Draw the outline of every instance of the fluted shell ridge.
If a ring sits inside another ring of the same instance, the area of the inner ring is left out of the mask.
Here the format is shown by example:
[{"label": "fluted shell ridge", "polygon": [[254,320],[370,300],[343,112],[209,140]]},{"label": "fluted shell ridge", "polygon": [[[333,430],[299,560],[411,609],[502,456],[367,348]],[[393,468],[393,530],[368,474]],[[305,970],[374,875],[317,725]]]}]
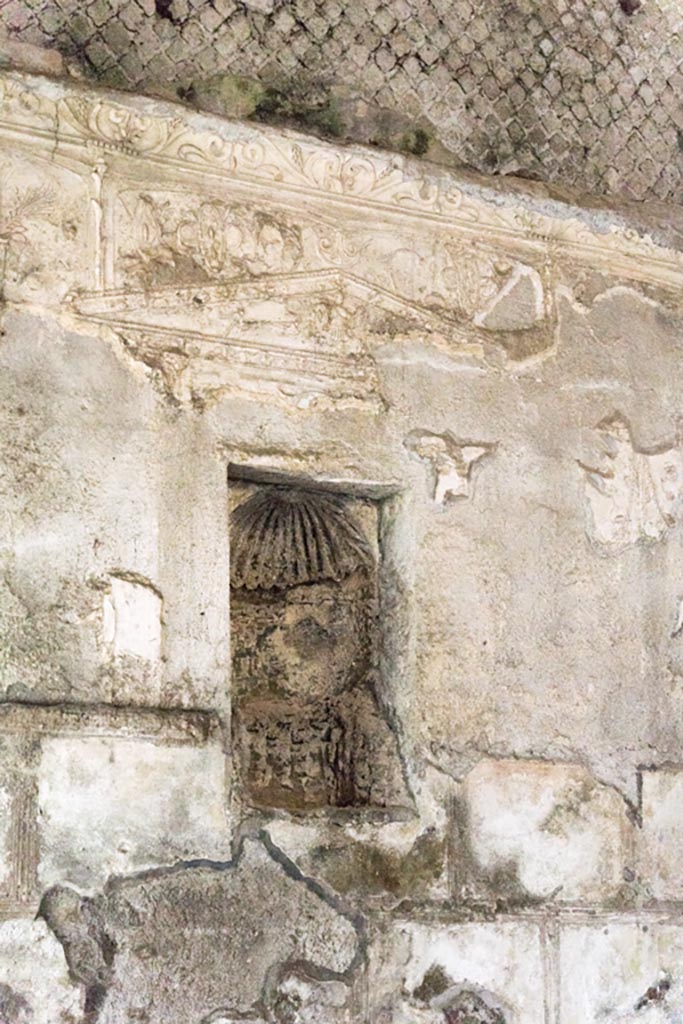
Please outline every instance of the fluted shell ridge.
[{"label": "fluted shell ridge", "polygon": [[290,488],[269,487],[259,490],[234,510],[231,517],[231,583],[233,587],[251,590],[283,589],[302,584],[326,581],[340,581],[355,571],[372,565],[373,557],[367,539],[349,511],[344,501],[336,495]]}]

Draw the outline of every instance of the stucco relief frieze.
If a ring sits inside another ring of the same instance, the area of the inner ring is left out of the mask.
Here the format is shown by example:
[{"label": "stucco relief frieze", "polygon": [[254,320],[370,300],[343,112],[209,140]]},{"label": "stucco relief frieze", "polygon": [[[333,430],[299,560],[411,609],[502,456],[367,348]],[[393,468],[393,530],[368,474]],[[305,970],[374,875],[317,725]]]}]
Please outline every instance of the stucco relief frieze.
[{"label": "stucco relief frieze", "polygon": [[[176,163],[195,174],[210,173],[256,183],[263,183],[381,206],[398,213],[430,214],[453,227],[487,230],[519,245],[552,246],[558,256],[564,251],[581,259],[618,263],[625,275],[677,285],[683,273],[683,257],[632,230],[607,222],[594,229],[565,207],[554,213],[532,209],[528,204],[479,196],[476,189],[463,190],[452,177],[390,154],[376,154],[366,150],[338,150],[314,140],[302,140],[286,132],[231,125],[224,133],[197,127],[187,114],[167,113],[160,103],[143,107],[129,99],[126,103],[43,82],[35,77],[7,74],[0,79],[0,130],[46,132],[64,144],[83,148],[82,161],[92,162],[92,150],[153,161]],[[644,255],[650,258],[647,266],[641,265]]]},{"label": "stucco relief frieze", "polygon": [[262,202],[228,202],[223,197],[190,190],[129,189],[119,192],[115,216],[118,282],[156,287],[168,283],[200,283],[249,276],[336,267],[358,275],[409,300],[448,310],[460,320],[479,318],[487,329],[487,311],[518,268],[539,282],[541,302],[526,321],[514,325],[523,330],[544,317],[543,290],[538,272],[481,245],[468,245],[437,234],[430,238],[419,232],[398,236],[385,225],[360,227],[355,224],[331,226],[320,216],[294,215]]},{"label": "stucco relief frieze", "polygon": [[597,230],[563,212],[557,216],[518,205],[487,203],[456,185],[452,177],[414,167],[401,156],[334,149],[312,140],[296,140],[290,133],[242,128],[236,139],[227,139],[215,132],[195,130],[183,117],[152,114],[99,98],[77,96],[64,99],[58,106],[59,131],[93,145],[139,156],[158,157],[244,177],[390,207],[403,212],[429,213],[464,226],[484,227],[522,240],[536,241],[561,247],[587,246],[596,254],[633,256],[647,252],[663,267],[667,264],[680,274],[683,269],[682,256],[658,246],[634,231],[613,225]]},{"label": "stucco relief frieze", "polygon": [[[275,196],[258,204],[248,196],[230,200],[217,190],[123,187],[114,199],[112,270],[101,275],[115,286],[77,297],[73,308],[119,327],[124,323],[126,343],[133,354],[155,350],[154,362],[178,365],[177,353],[182,352],[183,376],[193,378],[191,394],[221,391],[220,364],[228,359],[247,362],[244,346],[249,346],[262,381],[274,375],[288,397],[300,392],[302,401],[319,400],[321,394],[358,398],[359,373],[377,399],[373,357],[377,346],[409,340],[441,348],[453,359],[486,361],[489,350],[498,349],[499,357],[520,360],[549,348],[552,307],[545,266],[536,268],[495,253],[484,244],[467,247],[431,229],[430,235],[413,229],[400,235],[383,222],[362,227],[353,219],[331,223],[322,210],[294,211]],[[211,384],[199,386],[195,365],[211,344]],[[318,379],[322,365],[329,380],[321,390],[301,380],[302,366],[310,367]],[[174,372],[173,393],[176,399],[187,393]],[[238,374],[224,380],[225,388],[243,387]],[[348,383],[330,390],[329,382],[341,375]],[[150,331],[157,329],[156,344],[149,346]],[[351,395],[346,394],[349,379],[354,381]]]},{"label": "stucco relief frieze", "polygon": [[455,364],[516,368],[554,353],[555,263],[575,254],[623,271],[630,259],[634,278],[657,278],[666,288],[682,278],[681,257],[613,228],[598,234],[575,217],[558,217],[477,195],[476,190],[393,155],[332,147],[283,132],[195,119],[150,102],[120,101],[75,88],[10,74],[0,80],[0,135],[10,135],[32,168],[21,176],[23,193],[12,191],[9,172],[0,165],[3,277],[10,261],[41,262],[29,230],[17,224],[20,215],[44,226],[51,189],[75,208],[73,237],[46,249],[75,254],[62,262],[51,289],[41,280],[42,294],[53,295],[70,313],[111,326],[132,354],[157,369],[175,398],[204,400],[225,390],[262,390],[304,404],[321,400],[381,403],[377,350],[407,343],[440,350]]},{"label": "stucco relief frieze", "polygon": [[134,286],[150,288],[166,284],[219,281],[241,276],[293,271],[301,267],[304,255],[301,228],[287,219],[275,216],[260,208],[243,204],[227,203],[217,198],[203,198],[195,194],[160,194],[144,192],[129,196],[122,194],[119,198],[117,223],[124,240],[118,255],[120,275],[123,281]]},{"label": "stucco relief frieze", "polygon": [[481,340],[470,338],[450,319],[346,273],[330,269],[314,272],[271,275],[182,288],[171,286],[150,291],[121,291],[74,297],[73,308],[81,315],[111,326],[123,337],[131,353],[162,372],[164,385],[180,400],[206,398],[227,388],[266,390],[304,402],[320,399],[383,404],[372,349],[390,340],[429,340],[470,359],[482,356]]},{"label": "stucco relief frieze", "polygon": [[412,180],[404,174],[402,159],[376,160],[368,155],[333,151],[326,147],[297,142],[264,130],[259,138],[250,137],[230,141],[213,132],[196,132],[180,117],[164,117],[148,114],[103,100],[78,96],[65,98],[58,106],[59,133],[66,137],[79,138],[90,145],[138,156],[157,156],[235,175],[245,175],[308,189],[411,208],[446,213],[459,208],[462,196],[452,182],[447,187],[421,179]]}]

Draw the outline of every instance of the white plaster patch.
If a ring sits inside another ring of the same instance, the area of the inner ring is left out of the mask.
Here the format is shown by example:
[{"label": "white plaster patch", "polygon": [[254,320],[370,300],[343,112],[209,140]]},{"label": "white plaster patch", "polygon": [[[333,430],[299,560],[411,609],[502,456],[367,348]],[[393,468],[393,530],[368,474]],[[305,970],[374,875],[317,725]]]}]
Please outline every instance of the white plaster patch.
[{"label": "white plaster patch", "polygon": [[683,960],[683,928],[656,923],[632,921],[628,922],[604,922],[596,926],[567,926],[562,929],[560,940],[560,1024],[671,1024],[683,1020],[683,985],[681,979],[681,964]]},{"label": "white plaster patch", "polygon": [[627,818],[624,802],[616,792],[600,785],[581,767],[540,762],[481,761],[468,776],[463,785],[463,795],[467,816],[471,851],[485,872],[505,867],[513,870],[524,889],[533,896],[546,898],[554,896],[563,901],[580,901],[610,898],[623,882],[623,872],[629,861],[632,828]]},{"label": "white plaster patch", "polygon": [[683,860],[680,853],[683,848],[683,769],[665,769],[642,772],[642,828],[639,835],[639,847],[638,866],[643,882],[655,898],[680,900],[683,887]]},{"label": "white plaster patch", "polygon": [[60,1024],[83,1019],[83,987],[71,983],[62,947],[43,920],[7,920],[0,925],[0,1020],[20,1024]]},{"label": "white plaster patch", "polygon": [[39,777],[39,795],[41,847],[40,878],[43,886],[65,881],[84,887],[100,887],[111,874],[122,874],[193,858],[229,859],[230,851],[225,809],[224,755],[219,743],[201,747],[156,745],[149,740],[89,737],[48,739],[44,745]]},{"label": "white plaster patch", "polygon": [[[514,1019],[528,1024],[543,1024],[545,1017],[544,1007],[543,970],[539,930],[534,924],[498,923],[472,923],[444,928],[406,924],[397,927],[399,942],[397,948],[402,948],[400,938],[408,939],[410,950],[401,981],[404,992],[410,994],[419,988],[426,974],[433,968],[440,968],[456,986],[483,989],[492,994],[500,1004],[510,1008]],[[392,1020],[392,1024],[409,1024],[417,1020],[430,1020],[429,1010],[424,1018],[417,1014],[413,999],[408,999]]]},{"label": "white plaster patch", "polygon": [[15,854],[10,845],[11,811],[11,798],[9,792],[5,789],[0,789],[0,883],[6,882],[14,866],[12,862]]},{"label": "white plaster patch", "polygon": [[639,451],[634,447],[629,427],[619,416],[600,423],[598,428],[604,450],[604,458],[599,466],[583,466],[585,474],[585,492],[588,509],[588,533],[590,538],[615,554],[641,541],[658,541],[680,520],[683,513],[683,453],[676,448],[650,453]]},{"label": "white plaster patch", "polygon": [[127,655],[153,662],[159,661],[161,650],[161,597],[151,585],[119,577],[112,577],[110,591],[104,596],[103,631],[105,643],[112,648],[114,655]]}]

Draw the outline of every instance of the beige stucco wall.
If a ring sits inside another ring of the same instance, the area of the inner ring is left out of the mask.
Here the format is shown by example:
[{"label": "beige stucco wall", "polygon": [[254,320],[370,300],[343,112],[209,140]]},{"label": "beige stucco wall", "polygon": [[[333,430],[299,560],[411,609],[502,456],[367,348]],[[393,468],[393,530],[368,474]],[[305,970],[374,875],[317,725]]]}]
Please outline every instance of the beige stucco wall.
[{"label": "beige stucco wall", "polygon": [[[0,834],[3,844],[0,1007],[7,1020],[195,1023],[235,1019],[436,1022],[460,985],[494,996],[508,1022],[675,1021],[679,1006],[681,745],[683,452],[681,446],[682,258],[610,217],[468,183],[379,152],[330,147],[290,134],[191,116],[171,108],[10,74],[0,81],[0,266],[2,270],[0,541]],[[231,798],[228,496],[230,468],[328,484],[382,501],[384,680],[415,811],[385,822],[277,816],[245,822]]]}]

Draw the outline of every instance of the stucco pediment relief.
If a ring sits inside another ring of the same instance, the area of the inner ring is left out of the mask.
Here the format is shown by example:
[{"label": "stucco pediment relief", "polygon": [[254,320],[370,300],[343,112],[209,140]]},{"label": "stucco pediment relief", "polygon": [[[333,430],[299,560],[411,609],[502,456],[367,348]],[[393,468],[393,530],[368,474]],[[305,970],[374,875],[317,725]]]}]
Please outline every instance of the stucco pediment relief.
[{"label": "stucco pediment relief", "polygon": [[113,327],[124,339],[131,353],[162,372],[164,383],[179,400],[202,397],[231,388],[269,390],[304,402],[324,398],[339,400],[381,403],[376,365],[371,355],[374,348],[387,342],[413,339],[446,346],[466,360],[483,355],[482,331],[465,331],[455,320],[438,311],[431,311],[342,271],[269,275],[195,287],[165,287],[151,291],[92,293],[73,297],[72,308],[81,316]]}]

